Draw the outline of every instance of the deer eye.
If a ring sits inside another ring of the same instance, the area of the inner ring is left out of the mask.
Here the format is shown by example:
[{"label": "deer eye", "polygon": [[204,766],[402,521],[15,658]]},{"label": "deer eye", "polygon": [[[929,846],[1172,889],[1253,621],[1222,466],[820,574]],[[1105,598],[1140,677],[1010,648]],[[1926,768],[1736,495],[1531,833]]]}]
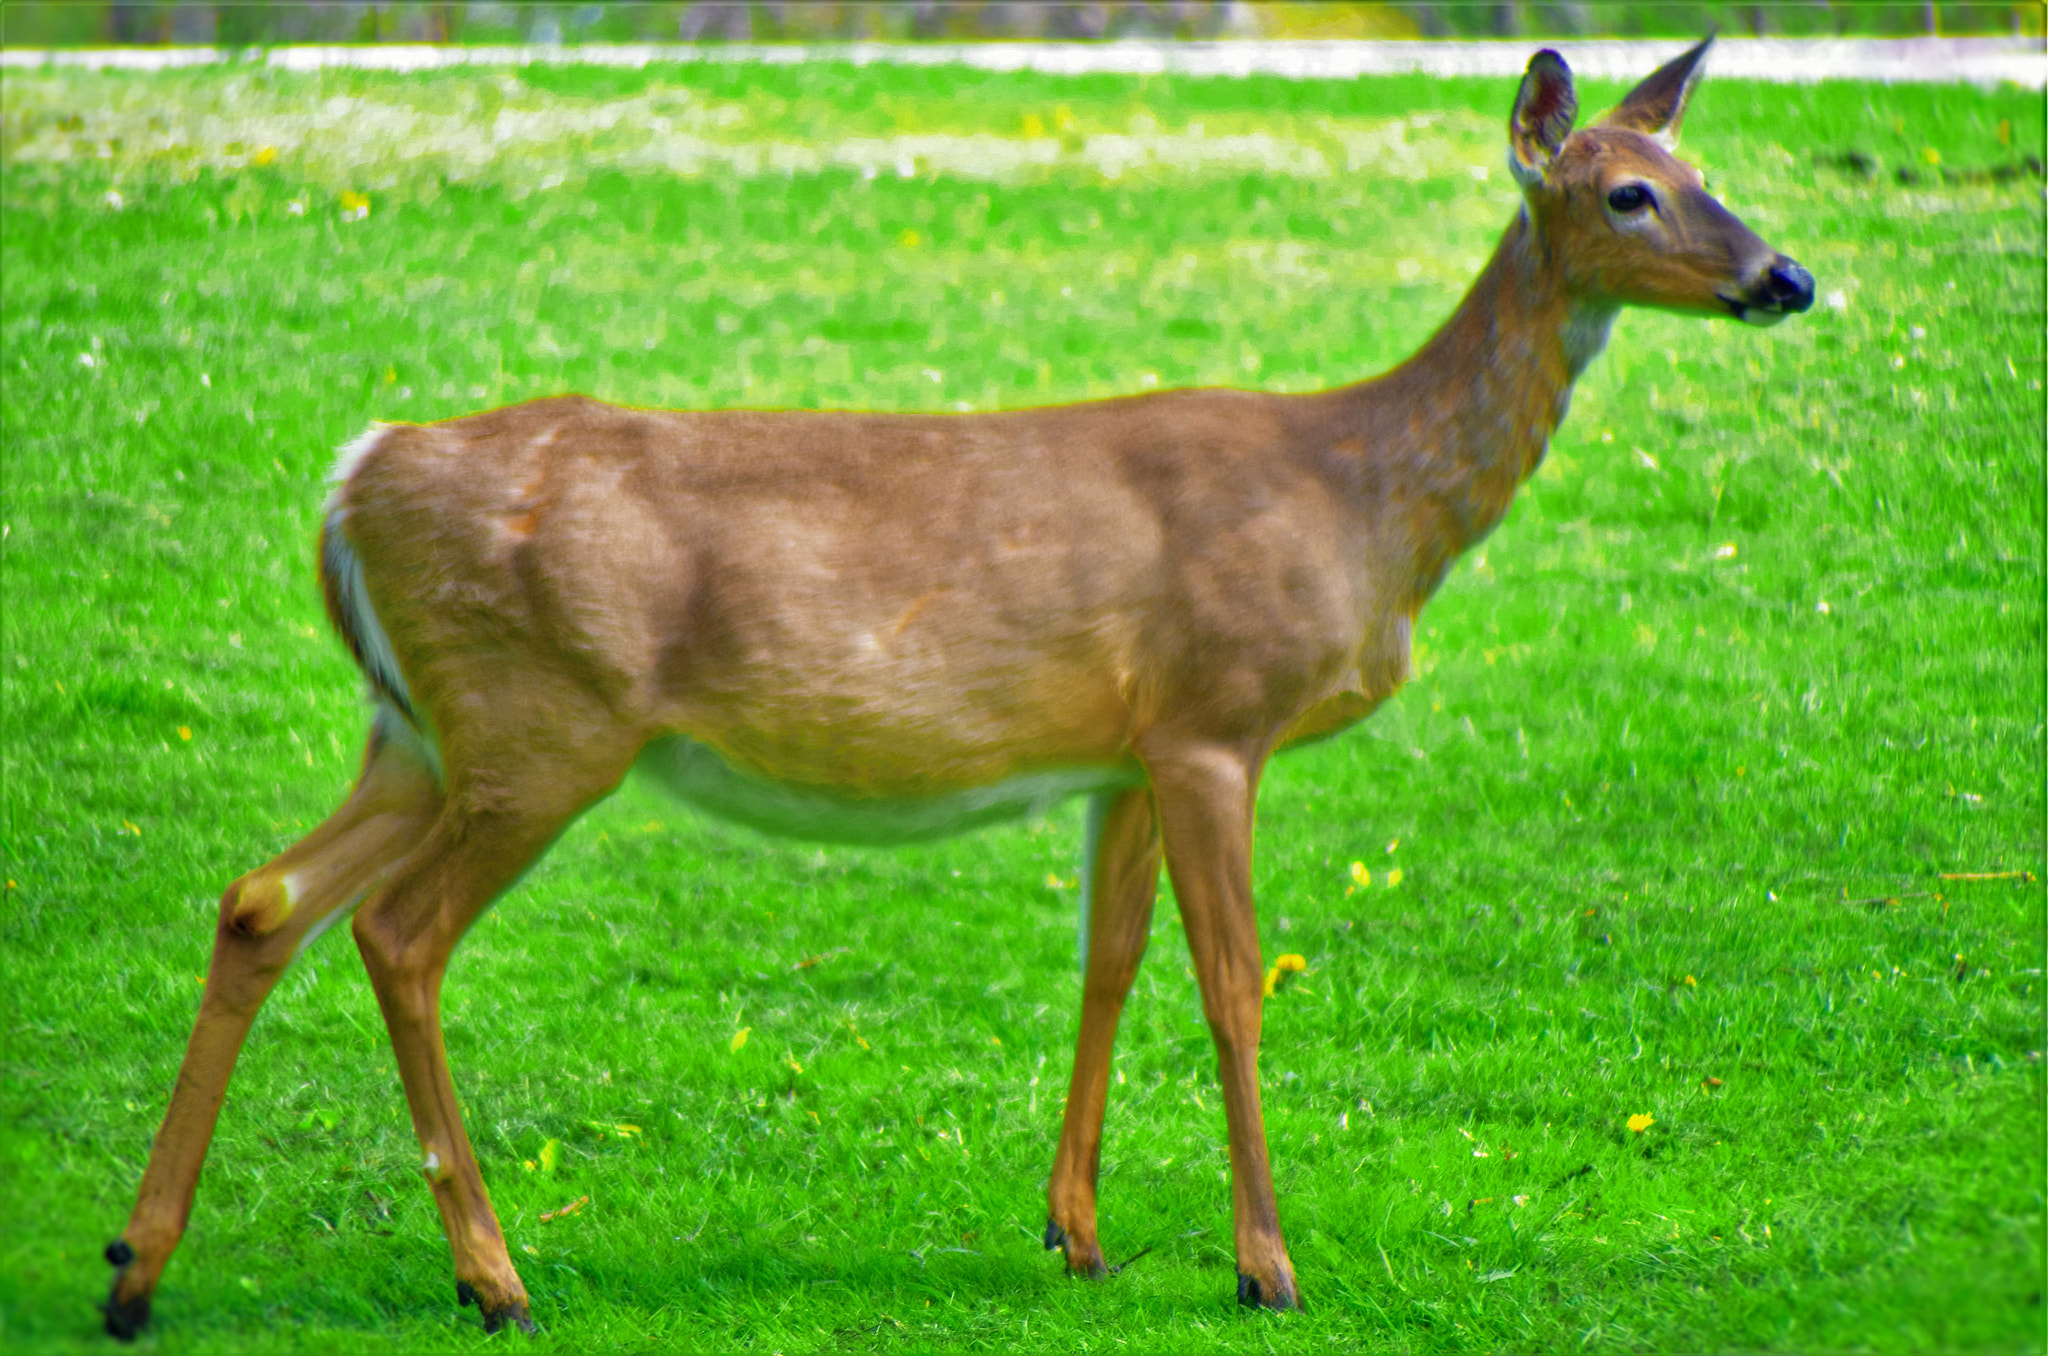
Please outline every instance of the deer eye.
[{"label": "deer eye", "polygon": [[1651,202],[1651,193],[1641,184],[1624,184],[1613,189],[1608,195],[1608,205],[1616,212],[1625,214],[1636,212]]}]

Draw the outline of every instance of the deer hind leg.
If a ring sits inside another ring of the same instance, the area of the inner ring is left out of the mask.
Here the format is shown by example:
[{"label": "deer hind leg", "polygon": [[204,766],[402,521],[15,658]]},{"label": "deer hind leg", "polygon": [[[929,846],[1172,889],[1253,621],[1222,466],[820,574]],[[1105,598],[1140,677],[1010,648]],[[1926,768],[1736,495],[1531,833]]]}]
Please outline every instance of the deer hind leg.
[{"label": "deer hind leg", "polygon": [[[458,1300],[481,1307],[487,1332],[511,1323],[531,1331],[527,1294],[512,1263],[463,1125],[443,1041],[438,1001],[450,952],[477,916],[527,869],[578,813],[616,786],[636,749],[606,732],[580,742],[595,755],[542,760],[519,753],[519,765],[464,769],[453,774],[441,816],[397,875],[359,910],[352,928],[385,1020],[422,1153],[422,1164],[452,1249]],[[499,750],[531,740],[524,730],[492,745]]]},{"label": "deer hind leg", "polygon": [[1050,1185],[1045,1247],[1062,1248],[1069,1273],[1094,1278],[1108,1273],[1097,1239],[1096,1191],[1111,1053],[1120,1013],[1146,947],[1161,857],[1160,842],[1149,788],[1137,788],[1098,795],[1090,804],[1084,997],[1072,1079]]},{"label": "deer hind leg", "polygon": [[343,807],[287,852],[228,886],[220,903],[212,958],[199,1013],[162,1127],[155,1139],[130,1221],[105,1254],[118,1271],[105,1313],[107,1331],[128,1340],[147,1323],[153,1289],[186,1227],[197,1181],[235,1061],[257,1012],[286,967],[313,939],[388,875],[421,842],[439,810],[441,795],[431,756],[403,722],[381,710],[370,736],[359,781]]},{"label": "deer hind leg", "polygon": [[1297,1308],[1300,1299],[1280,1228],[1260,1106],[1256,1065],[1261,1023],[1261,963],[1251,888],[1251,828],[1257,764],[1233,749],[1193,745],[1147,755],[1169,872],[1176,892],[1206,1016],[1219,1055],[1219,1076],[1227,1120],[1240,1303],[1279,1309]]}]

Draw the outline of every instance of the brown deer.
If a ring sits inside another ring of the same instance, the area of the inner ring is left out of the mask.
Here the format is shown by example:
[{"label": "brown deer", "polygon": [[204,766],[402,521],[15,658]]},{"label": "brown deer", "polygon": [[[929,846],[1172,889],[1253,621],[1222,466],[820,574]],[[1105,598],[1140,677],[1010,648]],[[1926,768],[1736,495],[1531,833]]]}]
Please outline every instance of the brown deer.
[{"label": "brown deer", "polygon": [[636,763],[702,808],[781,834],[872,843],[931,837],[1087,793],[1085,983],[1074,1071],[1050,1183],[1046,1241],[1079,1276],[1106,1273],[1096,1229],[1096,1184],[1111,1042],[1146,941],[1161,860],[1171,874],[1218,1060],[1228,1130],[1239,1300],[1283,1310],[1299,1304],[1264,1144],[1257,1071],[1262,971],[1250,881],[1255,791],[1269,755],[1359,722],[1405,680],[1413,619],[1454,558],[1497,524],[1564,414],[1571,386],[1628,304],[1769,324],[1811,305],[1813,280],[1705,193],[1699,173],[1668,153],[1708,41],[1652,74],[1600,123],[1575,132],[1576,97],[1566,63],[1547,49],[1531,59],[1509,116],[1510,163],[1524,203],[1456,314],[1409,361],[1375,380],[1304,396],[1203,388],[1008,413],[932,416],[820,412],[656,412],[556,397],[426,426],[378,425],[344,453],[323,536],[320,570],[329,612],[366,675],[375,705],[359,783],[332,819],[225,891],[199,1018],[129,1224],[106,1253],[118,1272],[105,1314],[110,1333],[132,1337],[181,1233],[232,1066],[257,1011],[292,958],[346,912],[389,1030],[463,1302],[480,1305],[486,1327],[531,1326],[527,1304],[462,1125],[439,1024],[438,996],[450,953],[482,910]]}]

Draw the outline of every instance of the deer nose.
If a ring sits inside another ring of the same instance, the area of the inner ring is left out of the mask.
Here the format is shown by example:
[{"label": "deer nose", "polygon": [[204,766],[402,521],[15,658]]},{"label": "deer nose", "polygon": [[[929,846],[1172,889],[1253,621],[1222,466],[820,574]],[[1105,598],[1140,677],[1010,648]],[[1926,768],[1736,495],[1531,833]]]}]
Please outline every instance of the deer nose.
[{"label": "deer nose", "polygon": [[1788,313],[1804,312],[1811,306],[1814,295],[1814,284],[1810,273],[1793,260],[1781,256],[1770,269],[1766,281],[1766,287],[1772,302]]}]

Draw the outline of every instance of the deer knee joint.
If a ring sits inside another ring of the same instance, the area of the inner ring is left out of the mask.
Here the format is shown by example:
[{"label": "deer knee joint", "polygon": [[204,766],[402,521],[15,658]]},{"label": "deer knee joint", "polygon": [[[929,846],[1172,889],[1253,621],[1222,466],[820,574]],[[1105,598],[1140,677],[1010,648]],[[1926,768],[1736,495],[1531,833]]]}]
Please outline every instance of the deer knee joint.
[{"label": "deer knee joint", "polygon": [[271,876],[258,872],[238,879],[227,888],[221,901],[220,918],[222,928],[244,937],[261,937],[276,931],[289,916],[297,901],[296,881],[293,873]]}]

